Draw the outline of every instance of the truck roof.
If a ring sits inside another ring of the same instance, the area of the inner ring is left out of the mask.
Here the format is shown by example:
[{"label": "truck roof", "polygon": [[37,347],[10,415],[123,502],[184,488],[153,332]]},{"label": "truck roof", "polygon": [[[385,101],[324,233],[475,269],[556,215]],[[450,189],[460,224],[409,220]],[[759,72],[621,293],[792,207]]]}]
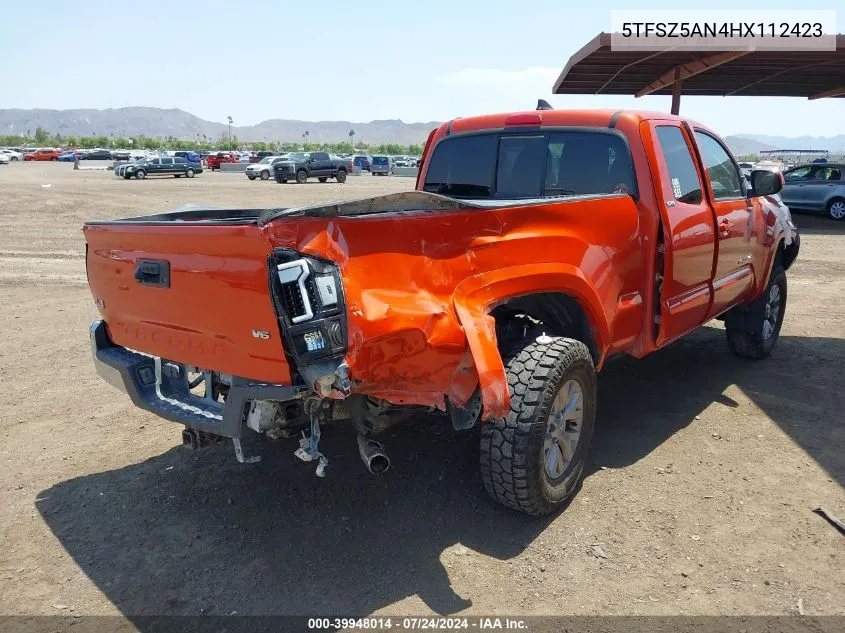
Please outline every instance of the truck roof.
[{"label": "truck roof", "polygon": [[441,128],[449,129],[450,133],[457,133],[489,129],[500,129],[508,126],[508,119],[517,120],[521,119],[525,120],[538,119],[540,127],[549,126],[574,126],[609,127],[612,119],[616,121],[623,117],[635,123],[645,120],[671,120],[680,121],[685,120],[700,125],[688,119],[662,112],[635,110],[532,110],[519,112],[499,113],[454,119],[441,125]]}]

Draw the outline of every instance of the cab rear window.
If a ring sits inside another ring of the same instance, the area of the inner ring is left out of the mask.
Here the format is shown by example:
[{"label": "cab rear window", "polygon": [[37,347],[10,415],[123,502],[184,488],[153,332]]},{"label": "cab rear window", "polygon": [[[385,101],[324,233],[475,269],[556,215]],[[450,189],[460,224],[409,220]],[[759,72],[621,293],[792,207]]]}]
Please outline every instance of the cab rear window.
[{"label": "cab rear window", "polygon": [[630,151],[623,137],[617,132],[601,130],[593,131],[580,129],[533,132],[504,132],[473,134],[443,139],[435,146],[423,186],[426,191],[454,197],[474,198],[515,199],[622,193],[636,196],[636,183]]}]

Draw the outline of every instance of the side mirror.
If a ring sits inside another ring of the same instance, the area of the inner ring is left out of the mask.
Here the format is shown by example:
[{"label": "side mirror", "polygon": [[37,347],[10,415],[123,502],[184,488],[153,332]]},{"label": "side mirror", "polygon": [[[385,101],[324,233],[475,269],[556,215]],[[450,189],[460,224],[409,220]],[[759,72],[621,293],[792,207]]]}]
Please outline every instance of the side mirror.
[{"label": "side mirror", "polygon": [[767,170],[753,170],[751,173],[751,196],[760,196],[773,195],[778,193],[782,190],[784,183],[783,173],[775,172]]}]

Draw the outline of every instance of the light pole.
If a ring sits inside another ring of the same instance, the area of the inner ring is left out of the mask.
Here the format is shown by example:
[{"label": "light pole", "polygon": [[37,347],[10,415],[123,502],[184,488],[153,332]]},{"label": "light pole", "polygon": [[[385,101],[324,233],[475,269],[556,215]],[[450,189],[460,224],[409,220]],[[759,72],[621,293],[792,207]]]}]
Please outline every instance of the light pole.
[{"label": "light pole", "polygon": [[229,147],[230,151],[232,149],[231,146],[232,136],[231,131],[231,127],[233,123],[233,119],[231,115],[230,115],[228,116],[227,117],[228,123]]},{"label": "light pole", "polygon": [[354,141],[354,137],[355,133],[354,129],[350,129],[349,133],[350,141],[352,149],[353,155],[354,153],[355,148]]}]

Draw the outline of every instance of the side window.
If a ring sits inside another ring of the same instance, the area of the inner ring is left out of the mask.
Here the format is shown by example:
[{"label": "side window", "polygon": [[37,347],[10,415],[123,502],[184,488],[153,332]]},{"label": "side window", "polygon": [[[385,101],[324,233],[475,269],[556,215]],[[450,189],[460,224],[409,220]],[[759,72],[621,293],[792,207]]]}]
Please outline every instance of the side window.
[{"label": "side window", "polygon": [[174,159],[174,163],[177,164],[186,164],[186,160],[184,158],[180,158],[178,157]]},{"label": "side window", "polygon": [[161,159],[161,165],[166,165],[168,166],[173,164],[173,160],[175,159],[169,158],[165,158]]},{"label": "side window", "polygon": [[496,197],[507,198],[531,198],[540,196],[543,183],[544,168],[546,159],[546,145],[544,136],[509,136],[501,136],[499,148],[499,157],[496,180]]},{"label": "side window", "polygon": [[831,168],[827,180],[832,181],[838,181],[842,180],[842,172],[840,168]]},{"label": "side window", "polygon": [[658,126],[656,130],[659,142],[668,170],[674,196],[677,201],[689,204],[699,204],[703,200],[701,183],[692,157],[684,136],[680,128],[673,126]]},{"label": "side window", "polygon": [[153,160],[152,160],[151,164],[155,165],[159,165],[162,163],[161,159],[157,158]]},{"label": "side window", "polygon": [[709,176],[714,198],[717,200],[743,197],[739,172],[730,157],[721,144],[708,134],[696,131],[695,135],[700,149],[703,162]]},{"label": "side window", "polygon": [[802,181],[807,179],[811,170],[810,166],[796,169],[785,174],[785,182],[797,182]]}]

